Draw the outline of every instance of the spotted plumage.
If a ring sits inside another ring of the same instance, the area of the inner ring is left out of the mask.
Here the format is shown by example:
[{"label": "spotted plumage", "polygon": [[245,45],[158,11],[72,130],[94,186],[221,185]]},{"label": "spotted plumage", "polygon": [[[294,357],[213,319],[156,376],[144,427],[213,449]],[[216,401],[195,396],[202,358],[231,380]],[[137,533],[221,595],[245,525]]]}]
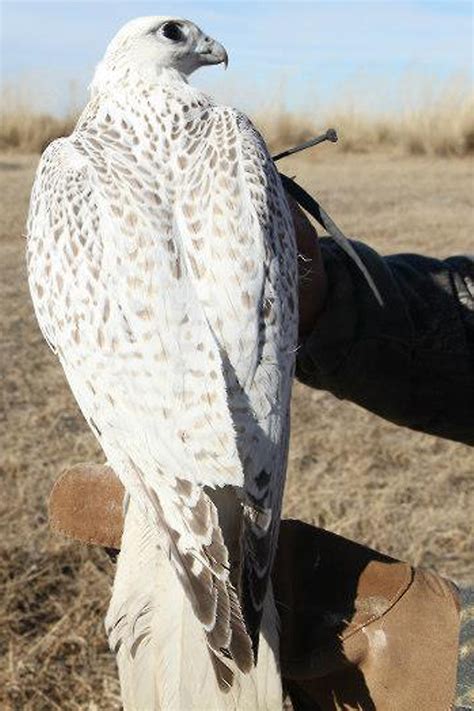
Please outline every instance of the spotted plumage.
[{"label": "spotted plumage", "polygon": [[[289,403],[294,364],[297,324],[296,258],[292,219],[279,178],[261,137],[244,114],[217,104],[187,83],[186,76],[199,66],[226,60],[225,50],[188,21],[143,17],[122,29],[109,47],[92,83],[92,96],[71,136],[51,143],[41,159],[32,194],[28,226],[28,261],[30,288],[38,321],[47,341],[56,352],[80,407],[130,496],[124,538],[107,624],[110,643],[118,656],[123,690],[133,674],[143,674],[160,604],[155,598],[156,579],[172,572],[191,607],[221,692],[231,689],[237,676],[251,675],[257,659],[262,616],[273,601],[268,583],[278,532],[289,436]],[[166,691],[153,688],[152,708],[180,708],[179,692],[160,680]],[[243,707],[236,696],[231,694],[235,708]]]}]

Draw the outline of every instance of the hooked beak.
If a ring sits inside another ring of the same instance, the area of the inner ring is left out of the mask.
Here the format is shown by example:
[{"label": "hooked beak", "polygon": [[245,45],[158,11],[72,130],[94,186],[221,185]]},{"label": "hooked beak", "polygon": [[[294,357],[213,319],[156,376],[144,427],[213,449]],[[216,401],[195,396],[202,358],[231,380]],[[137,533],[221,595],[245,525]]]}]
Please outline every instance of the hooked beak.
[{"label": "hooked beak", "polygon": [[203,64],[207,64],[210,65],[223,63],[227,70],[228,64],[228,54],[224,47],[218,42],[206,36],[201,39],[196,47],[196,51],[199,55]]}]

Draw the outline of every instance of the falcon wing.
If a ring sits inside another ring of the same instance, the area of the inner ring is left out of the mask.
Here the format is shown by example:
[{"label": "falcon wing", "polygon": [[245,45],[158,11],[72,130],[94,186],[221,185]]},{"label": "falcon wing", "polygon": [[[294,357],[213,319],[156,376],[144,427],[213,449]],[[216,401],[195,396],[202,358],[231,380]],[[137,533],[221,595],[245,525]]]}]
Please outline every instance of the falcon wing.
[{"label": "falcon wing", "polygon": [[289,403],[297,338],[297,267],[293,222],[279,177],[262,139],[247,118],[228,108],[214,107],[189,121],[177,160],[181,170],[181,189],[177,212],[177,222],[188,271],[210,327],[218,343],[245,481],[241,525],[242,560],[239,583],[246,621],[256,649],[261,616],[278,533],[289,437]]},{"label": "falcon wing", "polygon": [[[119,187],[130,180],[128,162],[105,150],[91,156],[86,145],[65,140],[50,147],[42,161],[33,194],[29,224],[29,266],[31,293],[42,329],[54,343],[70,385],[85,416],[98,437],[112,467],[159,531],[161,548],[167,551],[196,614],[205,629],[207,642],[215,657],[229,654],[243,672],[251,669],[252,655],[235,592],[229,580],[228,560],[215,507],[200,484],[242,486],[243,479],[217,345],[186,272],[169,209],[155,210],[147,202],[146,192],[155,203],[166,204],[166,195],[160,194],[151,177],[138,196]],[[136,619],[142,611],[122,617],[120,642],[134,654],[146,638],[137,636]]]},{"label": "falcon wing", "polygon": [[[116,160],[112,151],[101,151],[100,157],[89,154],[83,144],[74,144],[66,139],[53,143],[42,160],[32,198],[29,222],[29,280],[36,312],[42,330],[55,347],[86,419],[93,419],[103,438],[113,440],[120,447],[120,439],[153,459],[153,470],[186,471],[185,477],[194,483],[242,485],[243,478],[225,392],[219,350],[185,267],[171,209],[156,209],[157,201],[165,205],[168,197],[143,178],[140,193],[120,188],[130,181],[130,168],[124,159]],[[127,433],[133,431],[134,441],[127,439]],[[115,401],[107,405],[109,395]]]}]

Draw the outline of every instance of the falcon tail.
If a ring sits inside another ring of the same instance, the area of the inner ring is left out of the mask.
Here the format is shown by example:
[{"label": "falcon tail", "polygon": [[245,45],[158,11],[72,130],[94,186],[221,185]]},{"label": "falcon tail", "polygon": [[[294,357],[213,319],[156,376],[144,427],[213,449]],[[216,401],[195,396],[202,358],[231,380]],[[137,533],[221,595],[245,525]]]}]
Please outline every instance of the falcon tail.
[{"label": "falcon tail", "polygon": [[166,554],[159,548],[155,532],[149,527],[143,515],[131,501],[127,510],[121,551],[118,561],[112,597],[106,620],[106,626],[111,648],[116,654],[119,671],[123,704],[126,711],[203,711],[282,711],[282,690],[277,658],[273,650],[278,648],[277,615],[270,586],[264,608],[259,645],[258,663],[246,675],[240,671],[232,660],[219,658],[208,646],[205,632]]}]

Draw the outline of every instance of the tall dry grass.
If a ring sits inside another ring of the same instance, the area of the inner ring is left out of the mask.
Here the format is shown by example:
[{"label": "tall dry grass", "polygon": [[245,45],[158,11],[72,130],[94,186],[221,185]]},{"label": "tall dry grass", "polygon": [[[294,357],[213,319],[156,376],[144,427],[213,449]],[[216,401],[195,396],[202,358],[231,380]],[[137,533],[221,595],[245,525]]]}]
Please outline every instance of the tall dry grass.
[{"label": "tall dry grass", "polygon": [[0,116],[0,151],[23,153],[42,153],[49,143],[56,138],[69,135],[73,129],[75,122],[75,118],[71,116],[64,118],[58,118],[45,114],[37,114],[30,112],[16,112],[3,112]]},{"label": "tall dry grass", "polygon": [[4,86],[1,95],[0,122],[0,151],[16,153],[41,153],[52,140],[59,137],[69,135],[73,128],[77,119],[76,111],[70,109],[64,117],[59,117],[46,113],[37,111],[34,107],[34,103],[25,86],[22,85],[18,87]]},{"label": "tall dry grass", "polygon": [[[392,150],[411,155],[463,156],[474,152],[474,96],[469,82],[453,79],[435,91],[429,84],[425,85],[419,80],[415,87],[414,96],[405,96],[388,110],[375,109],[370,97],[378,92],[361,88],[343,92],[341,100],[326,107],[289,110],[278,95],[270,99],[262,109],[256,111],[253,117],[272,150],[278,150],[308,139],[331,125],[338,130],[339,139],[338,149],[344,152],[371,152],[377,150]],[[9,87],[3,90],[0,114],[0,151],[19,153],[40,153],[55,138],[69,134],[73,129],[79,111],[71,109],[63,118],[35,110],[30,94],[24,86],[17,88]]]},{"label": "tall dry grass", "polygon": [[376,108],[376,100],[371,98],[376,90],[363,94],[362,89],[343,92],[340,100],[326,107],[308,108],[294,112],[285,108],[284,104],[277,100],[274,106],[266,107],[254,117],[270,146],[276,150],[306,140],[330,127],[336,128],[339,136],[338,150],[350,153],[366,153],[378,150],[393,150],[409,155],[463,156],[474,153],[474,95],[470,83],[460,79],[454,79],[436,89],[425,84],[419,79],[413,83],[416,91],[407,92],[397,103],[389,102],[389,109]]}]

